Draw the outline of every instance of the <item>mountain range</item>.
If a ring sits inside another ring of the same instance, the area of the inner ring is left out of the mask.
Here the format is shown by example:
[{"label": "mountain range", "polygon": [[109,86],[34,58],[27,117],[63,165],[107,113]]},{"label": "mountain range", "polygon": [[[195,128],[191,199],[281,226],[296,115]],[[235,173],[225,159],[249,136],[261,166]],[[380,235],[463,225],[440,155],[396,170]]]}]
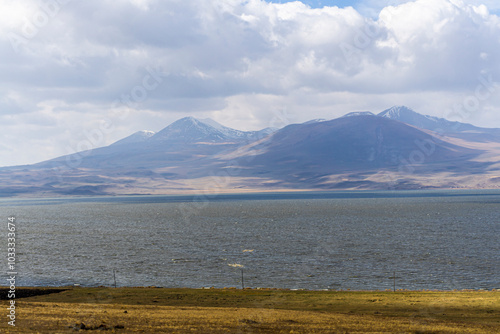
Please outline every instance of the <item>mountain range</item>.
[{"label": "mountain range", "polygon": [[280,129],[268,128],[258,131],[241,131],[226,127],[210,119],[183,118],[169,125],[159,132],[139,131],[108,146],[61,157],[31,165],[0,168],[0,196],[116,195],[135,194],[221,193],[228,192],[348,189],[417,189],[440,188],[498,188],[500,184],[500,129],[482,128],[468,124],[420,114],[404,106],[396,106],[376,114],[367,111],[353,112],[332,120],[314,120],[300,124],[291,124]]}]

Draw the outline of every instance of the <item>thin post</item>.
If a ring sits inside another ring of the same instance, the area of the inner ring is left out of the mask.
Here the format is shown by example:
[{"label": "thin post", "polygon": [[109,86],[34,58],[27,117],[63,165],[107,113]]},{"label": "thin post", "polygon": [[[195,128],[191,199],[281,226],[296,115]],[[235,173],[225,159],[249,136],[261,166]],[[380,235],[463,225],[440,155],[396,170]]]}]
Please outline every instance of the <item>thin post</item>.
[{"label": "thin post", "polygon": [[397,291],[396,290],[396,275],[394,270],[393,281],[394,283],[393,288],[393,292]]},{"label": "thin post", "polygon": [[115,269],[113,269],[114,284],[115,289],[117,287],[116,280]]},{"label": "thin post", "polygon": [[243,267],[241,270],[241,275],[242,289],[244,289],[244,278]]}]

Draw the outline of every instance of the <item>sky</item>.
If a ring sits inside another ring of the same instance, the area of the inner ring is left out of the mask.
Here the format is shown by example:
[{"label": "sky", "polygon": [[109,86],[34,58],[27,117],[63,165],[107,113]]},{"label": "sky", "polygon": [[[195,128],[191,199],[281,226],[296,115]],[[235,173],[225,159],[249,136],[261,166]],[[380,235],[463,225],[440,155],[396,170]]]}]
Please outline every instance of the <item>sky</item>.
[{"label": "sky", "polygon": [[256,130],[271,126],[277,127],[318,118],[332,119],[353,111],[371,111],[376,113],[395,105],[405,105],[421,113],[487,127],[500,127],[500,2],[489,0],[344,1],[326,0],[284,1],[244,0],[1,0],[0,8],[0,166],[30,164],[83,150],[108,145],[139,130],[159,131],[177,119],[187,116],[213,119],[227,126],[242,130]]}]

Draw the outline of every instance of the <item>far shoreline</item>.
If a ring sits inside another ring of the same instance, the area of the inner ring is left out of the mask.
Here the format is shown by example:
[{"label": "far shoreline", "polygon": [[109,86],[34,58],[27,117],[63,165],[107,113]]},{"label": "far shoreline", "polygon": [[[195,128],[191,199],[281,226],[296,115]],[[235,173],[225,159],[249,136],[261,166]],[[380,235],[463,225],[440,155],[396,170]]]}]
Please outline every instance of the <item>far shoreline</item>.
[{"label": "far shoreline", "polygon": [[282,189],[278,190],[272,189],[256,189],[240,192],[231,190],[219,192],[214,191],[202,192],[194,190],[190,192],[152,193],[108,194],[91,194],[83,195],[71,194],[58,196],[54,194],[21,194],[2,196],[0,193],[0,201],[5,200],[64,200],[73,201],[84,200],[92,201],[100,199],[126,200],[135,198],[144,200],[149,199],[169,199],[173,202],[197,202],[214,200],[235,199],[241,198],[243,200],[254,199],[276,199],[306,199],[367,198],[373,198],[368,195],[381,195],[385,194],[387,196],[375,196],[379,198],[416,197],[438,197],[500,195],[500,188],[440,188],[429,187],[417,189]]}]

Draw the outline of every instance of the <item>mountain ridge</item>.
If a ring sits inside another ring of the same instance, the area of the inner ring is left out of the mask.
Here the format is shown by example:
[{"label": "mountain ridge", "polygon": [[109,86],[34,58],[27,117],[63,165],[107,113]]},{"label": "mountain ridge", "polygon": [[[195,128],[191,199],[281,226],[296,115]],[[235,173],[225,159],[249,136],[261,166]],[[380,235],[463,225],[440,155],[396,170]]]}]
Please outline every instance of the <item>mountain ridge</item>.
[{"label": "mountain ridge", "polygon": [[280,129],[264,129],[260,131],[241,131],[226,127],[212,120],[187,117],[177,120],[156,133],[148,131],[139,131],[108,146],[81,153],[61,157],[36,164],[11,168],[0,168],[0,196],[33,195],[101,195],[195,193],[205,189],[218,192],[350,189],[411,189],[434,188],[500,188],[500,139],[494,135],[497,129],[474,128],[473,139],[467,131],[456,131],[445,135],[425,128],[441,124],[448,125],[455,123],[430,116],[421,115],[404,106],[395,106],[376,115],[370,112],[353,112],[331,120],[314,120],[299,124],[291,124]]},{"label": "mountain ridge", "polygon": [[471,124],[454,121],[450,121],[444,118],[420,114],[409,108],[404,106],[394,106],[377,114],[380,117],[385,117],[412,125],[422,129],[433,131],[441,134],[442,135],[448,135],[465,139],[470,140],[484,141],[491,140],[495,141],[500,139],[500,129],[496,128],[490,128],[478,127]]},{"label": "mountain ridge", "polygon": [[131,144],[139,142],[143,142],[151,137],[156,134],[154,131],[145,130],[141,130],[132,134],[109,145],[109,146],[116,145]]}]

